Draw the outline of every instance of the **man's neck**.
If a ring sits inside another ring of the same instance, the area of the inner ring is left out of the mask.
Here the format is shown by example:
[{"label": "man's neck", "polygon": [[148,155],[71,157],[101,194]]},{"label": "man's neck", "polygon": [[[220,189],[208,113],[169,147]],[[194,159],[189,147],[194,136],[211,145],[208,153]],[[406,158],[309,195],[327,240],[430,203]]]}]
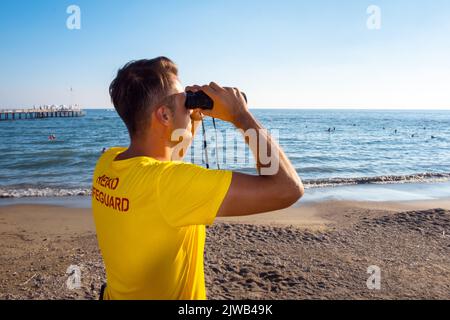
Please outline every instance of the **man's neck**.
[{"label": "man's neck", "polygon": [[153,158],[160,161],[170,161],[172,157],[172,149],[168,146],[160,142],[154,141],[140,141],[132,140],[127,150],[116,157],[115,160],[124,160],[132,158],[144,156]]}]

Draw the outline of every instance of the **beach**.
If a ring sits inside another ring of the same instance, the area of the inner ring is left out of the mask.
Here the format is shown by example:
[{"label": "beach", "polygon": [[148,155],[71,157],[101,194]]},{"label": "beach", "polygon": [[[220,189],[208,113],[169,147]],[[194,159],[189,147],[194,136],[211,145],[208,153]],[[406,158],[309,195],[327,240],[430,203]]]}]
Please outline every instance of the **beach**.
[{"label": "beach", "polygon": [[[450,299],[450,198],[441,200],[380,202],[362,201],[328,201],[300,203],[286,210],[246,217],[217,219],[213,226],[208,228],[205,252],[205,274],[208,299]],[[104,265],[98,249],[91,209],[29,203],[0,206],[0,273],[0,299],[98,299],[100,285],[105,281]],[[70,290],[65,283],[69,276],[66,272],[71,265],[79,266],[81,273],[81,288]],[[377,266],[381,270],[380,289],[368,289],[367,280],[370,275],[367,270],[371,266]]]},{"label": "beach", "polygon": [[[208,229],[205,253],[205,278],[208,299],[450,299],[450,147],[449,111],[423,110],[343,110],[287,109],[252,109],[256,117],[275,135],[304,183],[306,192],[300,202],[285,210],[246,217],[219,219]],[[93,169],[103,149],[129,145],[129,135],[118,113],[100,109],[88,109],[84,117],[13,121],[4,121],[0,127],[0,135],[6,138],[0,149],[0,257],[0,299],[98,299],[100,286],[105,282],[104,266],[97,244],[90,205]],[[217,121],[217,133],[209,118],[205,123],[210,167],[255,174],[255,166],[239,132],[228,135],[233,128],[223,121]],[[184,160],[205,167],[202,136],[198,135]],[[370,270],[380,270],[380,289],[367,287]],[[78,275],[79,270],[80,287],[69,289],[66,282]],[[233,134],[239,135],[234,144]],[[47,140],[53,134],[57,139]]]},{"label": "beach", "polygon": [[[280,317],[280,313],[268,311],[271,300],[450,300],[450,46],[450,1],[264,1],[75,1],[19,1],[3,1],[0,16],[1,53],[0,58],[0,300],[98,300],[107,281],[103,257],[108,262],[109,287],[104,297],[204,297],[200,249],[204,249],[204,271],[207,300],[225,300],[226,311],[204,306],[193,307],[181,301],[178,318],[216,314]],[[240,302],[234,305],[229,300],[258,300],[264,310]],[[215,212],[229,216],[217,218],[211,226],[196,228],[191,224],[211,222]],[[231,216],[281,208],[285,209],[247,216]],[[170,315],[163,303],[156,303],[164,314]],[[103,256],[96,239],[101,239]],[[287,302],[281,311],[289,311]]]}]

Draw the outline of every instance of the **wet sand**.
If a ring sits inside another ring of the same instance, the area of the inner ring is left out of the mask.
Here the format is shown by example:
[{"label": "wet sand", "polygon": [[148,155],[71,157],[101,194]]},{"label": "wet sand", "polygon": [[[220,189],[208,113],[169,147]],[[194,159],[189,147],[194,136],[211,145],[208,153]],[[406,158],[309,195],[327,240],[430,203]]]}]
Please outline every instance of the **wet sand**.
[{"label": "wet sand", "polygon": [[[361,202],[339,201],[303,204],[282,211],[247,217],[219,219],[209,228],[205,253],[205,270],[208,299],[450,299],[450,200],[434,201],[400,202]],[[105,281],[104,269],[97,245],[94,226],[90,209],[70,208],[56,206],[28,204],[0,207],[0,299],[96,299],[101,284]],[[81,267],[81,289],[69,290],[66,285],[67,269],[71,264]],[[369,290],[366,285],[368,276],[367,269],[371,264],[381,268],[381,290]]]}]

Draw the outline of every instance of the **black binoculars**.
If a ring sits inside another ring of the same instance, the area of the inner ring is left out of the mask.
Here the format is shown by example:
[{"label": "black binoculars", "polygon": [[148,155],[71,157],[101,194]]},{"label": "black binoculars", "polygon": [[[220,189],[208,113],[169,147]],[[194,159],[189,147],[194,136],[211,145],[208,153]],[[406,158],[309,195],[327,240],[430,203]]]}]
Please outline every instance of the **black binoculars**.
[{"label": "black binoculars", "polygon": [[[214,106],[214,102],[207,94],[202,91],[193,92],[191,91],[187,91],[186,94],[186,100],[185,107],[188,109],[196,109],[198,108],[206,110],[212,110]],[[247,103],[247,98],[245,94],[246,93],[241,92],[241,93]]]}]

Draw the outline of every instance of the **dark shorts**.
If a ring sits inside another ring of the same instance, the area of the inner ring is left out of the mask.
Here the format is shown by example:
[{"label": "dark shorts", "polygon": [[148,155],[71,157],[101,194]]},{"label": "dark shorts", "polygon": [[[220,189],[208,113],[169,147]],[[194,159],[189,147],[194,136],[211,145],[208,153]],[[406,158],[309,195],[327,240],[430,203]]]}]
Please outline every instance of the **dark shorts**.
[{"label": "dark shorts", "polygon": [[104,284],[106,283],[102,284],[100,291],[99,301],[100,300],[104,300],[104,293],[106,288],[106,284]]}]

